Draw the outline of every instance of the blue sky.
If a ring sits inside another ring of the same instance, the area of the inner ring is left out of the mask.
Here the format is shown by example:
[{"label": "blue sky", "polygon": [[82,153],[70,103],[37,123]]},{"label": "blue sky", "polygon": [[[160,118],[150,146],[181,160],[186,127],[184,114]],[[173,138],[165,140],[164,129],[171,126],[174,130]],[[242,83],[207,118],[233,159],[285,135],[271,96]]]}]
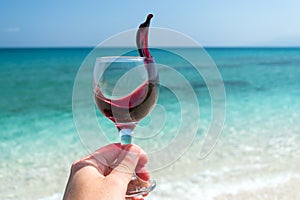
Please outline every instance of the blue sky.
[{"label": "blue sky", "polygon": [[171,0],[102,0],[33,0],[0,0],[0,47],[50,46],[94,46],[111,36],[125,30],[136,28],[149,12],[154,13],[152,26],[173,29],[188,35],[204,46],[300,46],[300,0],[245,0],[241,1],[235,0],[189,0],[185,1]]}]

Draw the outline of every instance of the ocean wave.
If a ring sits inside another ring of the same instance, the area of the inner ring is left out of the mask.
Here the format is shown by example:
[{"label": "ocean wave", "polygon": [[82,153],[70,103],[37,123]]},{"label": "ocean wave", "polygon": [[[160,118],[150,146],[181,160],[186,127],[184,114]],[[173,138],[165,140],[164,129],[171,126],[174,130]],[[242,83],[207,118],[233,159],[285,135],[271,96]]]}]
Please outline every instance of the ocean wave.
[{"label": "ocean wave", "polygon": [[52,195],[47,197],[40,198],[37,200],[61,200],[63,198],[63,194],[59,193],[56,193]]},{"label": "ocean wave", "polygon": [[[207,181],[202,182],[200,178],[194,177],[189,180],[178,181],[174,182],[167,181],[163,181],[159,183],[157,189],[149,196],[148,200],[155,199],[173,200],[176,199],[203,199],[207,200],[224,199],[228,199],[228,195],[232,197],[229,199],[239,199],[237,198],[233,198],[234,195],[240,194],[244,192],[253,192],[256,198],[264,195],[263,191],[268,190],[273,191],[273,198],[277,190],[285,186],[291,181],[298,180],[295,182],[300,182],[300,174],[283,174],[285,173],[271,176],[262,175],[262,176],[245,179],[238,180],[228,180],[224,179],[222,180],[218,179],[218,182],[212,183],[207,183]],[[266,197],[262,199],[272,199],[272,192],[269,197],[265,196]],[[292,193],[288,193],[288,189],[285,194],[288,197],[292,195]],[[298,192],[294,190],[294,194]],[[261,190],[261,192],[257,191]]]}]

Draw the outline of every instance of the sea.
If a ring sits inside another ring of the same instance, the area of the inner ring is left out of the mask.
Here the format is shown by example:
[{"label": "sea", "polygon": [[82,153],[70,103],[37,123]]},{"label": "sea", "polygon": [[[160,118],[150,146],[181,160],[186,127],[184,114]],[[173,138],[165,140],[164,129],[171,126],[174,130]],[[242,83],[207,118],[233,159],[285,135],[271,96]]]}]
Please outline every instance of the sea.
[{"label": "sea", "polygon": [[[152,178],[156,180],[157,186],[146,199],[205,199],[300,199],[300,48],[256,48],[252,47],[234,48],[221,48],[213,47],[201,49],[208,61],[201,65],[202,59],[194,48],[180,48],[173,49],[198,60],[200,64],[195,66],[186,59],[173,53],[169,49],[155,49],[151,52],[157,62],[162,65],[158,67],[161,83],[157,105],[149,116],[144,119],[136,129],[133,142],[142,147],[149,155],[149,167]],[[102,48],[100,54],[96,55],[94,48],[0,48],[0,57],[0,199],[6,200],[19,199],[55,200],[61,199],[68,179],[71,164],[75,161],[108,143],[118,142],[117,130],[112,123],[101,115],[93,104],[93,114],[84,116],[86,121],[91,122],[91,118],[96,116],[99,132],[95,133],[93,129],[83,125],[78,117],[81,113],[74,99],[81,70],[92,56],[119,56],[125,48]],[[137,51],[125,49],[128,55],[137,55]],[[86,81],[91,82],[92,73],[90,73]],[[92,93],[87,92],[87,98],[92,99]]]}]

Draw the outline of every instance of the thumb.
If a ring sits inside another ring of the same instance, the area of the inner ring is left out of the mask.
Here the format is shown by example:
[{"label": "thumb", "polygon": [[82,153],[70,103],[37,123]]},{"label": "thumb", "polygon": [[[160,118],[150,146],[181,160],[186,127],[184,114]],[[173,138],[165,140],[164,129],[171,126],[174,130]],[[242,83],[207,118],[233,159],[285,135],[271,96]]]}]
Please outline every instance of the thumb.
[{"label": "thumb", "polygon": [[140,149],[135,146],[131,145],[126,145],[121,151],[121,152],[115,165],[113,170],[112,171],[107,177],[108,178],[112,178],[117,179],[117,180],[122,182],[127,188],[127,184],[131,181],[131,179],[136,167],[139,160],[140,154]]}]

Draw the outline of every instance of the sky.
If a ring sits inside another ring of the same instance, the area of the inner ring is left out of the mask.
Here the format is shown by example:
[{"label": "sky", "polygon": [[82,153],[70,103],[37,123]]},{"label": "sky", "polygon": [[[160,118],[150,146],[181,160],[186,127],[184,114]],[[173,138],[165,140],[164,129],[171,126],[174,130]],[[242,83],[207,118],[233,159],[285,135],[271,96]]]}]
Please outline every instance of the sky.
[{"label": "sky", "polygon": [[151,26],[176,30],[189,36],[204,46],[300,46],[300,0],[294,0],[188,0],[184,1],[172,0],[71,0],[0,0],[0,47],[29,47],[78,46],[95,46],[104,40],[120,32],[136,28],[145,18],[148,13],[153,13],[154,17]]}]

